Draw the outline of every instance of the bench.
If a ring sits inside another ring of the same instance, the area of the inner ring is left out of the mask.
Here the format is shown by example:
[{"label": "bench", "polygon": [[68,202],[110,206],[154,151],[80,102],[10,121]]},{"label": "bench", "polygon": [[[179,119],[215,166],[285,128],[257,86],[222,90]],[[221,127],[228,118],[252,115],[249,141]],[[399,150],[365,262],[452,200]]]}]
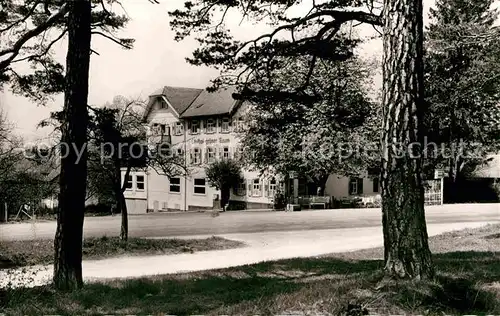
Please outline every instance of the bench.
[{"label": "bench", "polygon": [[325,209],[328,207],[326,206],[330,204],[330,197],[328,196],[311,196],[309,200],[309,208],[311,208],[316,205],[321,205]]}]

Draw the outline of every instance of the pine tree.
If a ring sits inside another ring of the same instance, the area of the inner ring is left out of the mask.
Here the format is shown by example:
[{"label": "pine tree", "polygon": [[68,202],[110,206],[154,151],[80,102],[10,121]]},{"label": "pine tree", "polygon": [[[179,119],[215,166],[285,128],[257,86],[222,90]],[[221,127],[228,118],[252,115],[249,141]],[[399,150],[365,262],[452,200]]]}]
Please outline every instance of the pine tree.
[{"label": "pine tree", "polygon": [[[424,210],[424,193],[422,181],[422,161],[417,148],[406,149],[411,143],[421,141],[422,134],[423,94],[423,17],[422,0],[384,0],[382,12],[375,14],[374,1],[336,0],[311,4],[310,10],[300,10],[305,14],[291,17],[288,13],[301,1],[282,1],[263,0],[257,5],[252,1],[224,1],[197,0],[186,2],[184,10],[175,10],[171,14],[174,18],[171,24],[177,31],[176,38],[182,39],[197,31],[200,47],[193,52],[193,57],[188,59],[192,64],[211,66],[221,70],[221,76],[214,81],[214,89],[229,84],[245,87],[239,97],[246,98],[267,96],[275,99],[298,101],[302,103],[315,102],[323,96],[308,89],[313,68],[323,61],[346,60],[343,42],[338,35],[343,25],[353,21],[383,27],[384,54],[383,59],[383,104],[384,114],[382,179],[383,218],[385,254],[385,271],[389,277],[420,279],[433,277],[434,271],[428,241]],[[274,30],[247,42],[236,41],[224,26],[224,17],[237,10],[246,17],[268,21]],[[284,56],[302,56],[308,60],[308,71],[296,71],[297,84],[284,90],[276,89],[272,82],[277,71],[286,66],[279,59]],[[246,86],[247,80],[256,74],[265,75],[266,88],[256,92]],[[401,155],[398,146],[405,146]]]}]

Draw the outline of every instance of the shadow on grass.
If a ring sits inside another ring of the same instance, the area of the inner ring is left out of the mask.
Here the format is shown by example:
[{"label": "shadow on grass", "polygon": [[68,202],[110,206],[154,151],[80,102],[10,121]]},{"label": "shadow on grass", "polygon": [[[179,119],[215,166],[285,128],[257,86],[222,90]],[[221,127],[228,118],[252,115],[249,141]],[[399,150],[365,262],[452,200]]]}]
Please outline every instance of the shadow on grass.
[{"label": "shadow on grass", "polygon": [[[275,314],[289,310],[297,310],[297,306],[314,306],[314,309],[335,314],[342,313],[344,307],[353,302],[383,313],[398,311],[410,313],[442,313],[463,314],[500,313],[500,303],[495,294],[478,288],[478,284],[500,280],[500,253],[456,253],[436,254],[434,258],[439,274],[435,282],[401,282],[390,284],[380,290],[374,290],[381,276],[382,261],[375,260],[359,261],[346,261],[333,258],[315,258],[284,260],[221,270],[192,273],[183,275],[112,281],[102,284],[87,284],[84,289],[71,293],[57,293],[49,288],[21,289],[2,292],[0,308],[10,315],[67,314],[155,314],[162,313],[182,315],[195,314]],[[319,308],[317,302],[323,302]]]},{"label": "shadow on grass", "polygon": [[491,282],[500,281],[500,252],[482,252],[469,251],[465,252],[451,252],[434,255],[434,261],[439,272],[460,278],[465,278],[477,282]]},{"label": "shadow on grass", "polygon": [[[199,251],[204,251],[228,249],[232,248],[245,247],[244,243],[217,237],[213,237],[202,239],[176,239],[172,238],[160,239],[130,238],[126,241],[122,241],[119,237],[108,237],[104,236],[98,238],[92,237],[86,238],[83,243],[82,251],[84,260],[133,255],[155,255],[168,254],[191,253]],[[0,269],[19,267],[42,264],[51,264],[53,261],[53,240],[25,240],[0,242]]]}]

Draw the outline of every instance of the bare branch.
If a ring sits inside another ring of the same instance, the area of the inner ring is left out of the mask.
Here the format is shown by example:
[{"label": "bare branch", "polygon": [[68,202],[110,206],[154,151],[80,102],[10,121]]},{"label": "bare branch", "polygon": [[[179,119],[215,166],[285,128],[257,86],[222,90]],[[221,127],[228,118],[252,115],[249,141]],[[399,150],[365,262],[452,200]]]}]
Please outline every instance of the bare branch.
[{"label": "bare branch", "polygon": [[132,47],[131,45],[127,44],[124,43],[110,35],[97,31],[95,31],[91,34],[99,35],[108,39],[112,41],[117,44],[126,49],[131,49]]},{"label": "bare branch", "polygon": [[223,14],[219,23],[215,26],[215,30],[218,31],[218,29],[224,22],[226,15],[230,8],[230,7],[228,4]]},{"label": "bare branch", "polygon": [[248,41],[242,44],[239,49],[235,52],[235,56],[244,49],[247,45],[254,43],[254,44],[264,39],[269,39],[269,43],[280,31],[287,30],[292,30],[301,25],[302,25],[311,20],[322,17],[327,16],[334,18],[335,20],[333,25],[338,25],[350,21],[358,21],[364,23],[369,23],[369,24],[382,26],[382,18],[377,15],[360,11],[352,11],[330,10],[325,10],[323,11],[315,12],[301,19],[299,19],[294,23],[283,25],[276,28],[273,32],[262,35],[253,40]]}]

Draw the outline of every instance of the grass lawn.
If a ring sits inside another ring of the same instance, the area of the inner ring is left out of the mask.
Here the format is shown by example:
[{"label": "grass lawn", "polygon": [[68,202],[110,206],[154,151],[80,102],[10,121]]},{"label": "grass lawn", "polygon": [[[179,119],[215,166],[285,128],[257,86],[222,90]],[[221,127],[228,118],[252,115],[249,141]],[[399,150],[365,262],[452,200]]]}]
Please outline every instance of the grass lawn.
[{"label": "grass lawn", "polygon": [[[245,246],[240,242],[217,237],[202,239],[157,239],[129,238],[127,242],[123,242],[117,237],[101,237],[99,238],[88,238],[84,240],[83,249],[83,255],[84,259],[98,259],[128,255],[150,255],[173,254],[211,250],[217,250],[233,248]],[[53,262],[54,251],[53,240],[28,240],[24,241],[10,241],[0,242],[0,268],[15,267],[42,264],[48,264]]]},{"label": "grass lawn", "polygon": [[162,314],[263,315],[298,315],[327,314],[331,315],[398,314],[424,314],[431,315],[456,314],[500,314],[500,225],[493,225],[483,228],[450,233],[431,238],[431,244],[438,273],[436,280],[421,282],[389,282],[381,283],[382,249],[375,249],[303,259],[284,260],[220,270],[162,276],[87,284],[82,290],[71,293],[56,293],[49,287],[4,291],[0,300],[0,309],[9,315],[76,314]]}]

